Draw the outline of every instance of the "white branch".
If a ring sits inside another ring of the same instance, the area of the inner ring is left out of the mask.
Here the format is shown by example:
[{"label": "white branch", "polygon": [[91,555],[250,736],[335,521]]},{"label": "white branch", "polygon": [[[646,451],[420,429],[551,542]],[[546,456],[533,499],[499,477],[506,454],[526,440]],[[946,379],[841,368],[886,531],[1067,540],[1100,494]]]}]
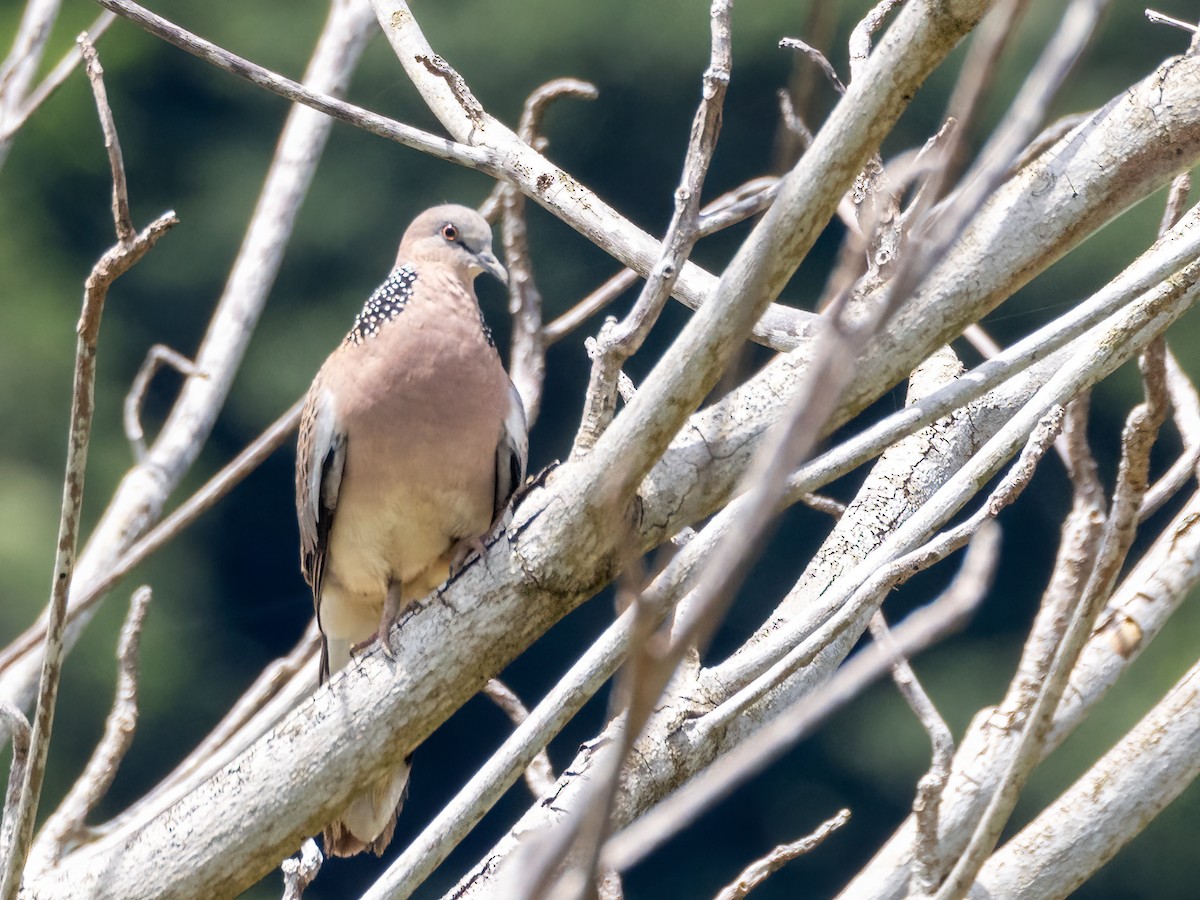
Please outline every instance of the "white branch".
[{"label": "white branch", "polygon": [[766,856],[754,862],[740,873],[733,882],[717,894],[714,900],[741,900],[755,888],[759,886],[772,874],[788,862],[810,852],[821,844],[831,834],[849,821],[850,811],[843,808],[840,812],[823,823],[812,833],[793,842],[777,846]]},{"label": "white branch", "polygon": [[1044,900],[1067,897],[1145,828],[1147,824],[1200,775],[1200,664],[1194,665],[1163,699],[1127,735],[1068,790],[990,858],[968,896],[976,899],[1001,897],[1017,900]]},{"label": "white branch", "polygon": [[[841,425],[869,405],[939,347],[951,341],[1107,221],[1200,160],[1200,57],[1173,59],[1104,107],[1046,152],[1033,159],[999,189],[919,289],[866,351],[856,378],[831,426]],[[752,379],[692,419],[661,466],[650,475],[641,492],[649,507],[672,511],[686,523],[710,514],[728,498],[760,436],[780,415],[794,383],[810,369],[814,338],[806,335],[795,350],[774,360]]]},{"label": "white branch", "polygon": [[86,831],[86,819],[107,792],[132,742],[138,718],[138,655],[143,622],[151,597],[149,587],[141,587],[133,593],[127,615],[118,640],[118,676],[113,705],[105,722],[104,732],[82,773],[59,806],[46,821],[38,842],[46,841],[48,852],[57,857],[68,842],[79,839]]},{"label": "white branch", "polygon": [[[1074,731],[1158,632],[1200,579],[1200,495],[1193,496],[1121,585],[1081,655],[1051,727],[1042,753],[1048,753]],[[1008,743],[998,739],[1008,733],[1002,721],[989,729],[974,727],[959,749],[951,782],[943,801],[940,829],[943,854],[959,853],[966,842],[963,825],[977,818],[996,776],[991,760],[1007,750]],[[912,856],[914,829],[911,817],[840,896],[847,899],[886,898],[897,900],[906,896]],[[987,734],[995,738],[989,747]]]}]

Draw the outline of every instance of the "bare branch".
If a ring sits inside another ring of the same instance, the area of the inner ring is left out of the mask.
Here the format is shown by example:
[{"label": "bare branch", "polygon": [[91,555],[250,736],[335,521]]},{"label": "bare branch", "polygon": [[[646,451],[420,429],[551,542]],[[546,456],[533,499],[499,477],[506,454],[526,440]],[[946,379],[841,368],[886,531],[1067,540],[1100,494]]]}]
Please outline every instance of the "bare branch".
[{"label": "bare branch", "polygon": [[[1182,371],[1174,357],[1164,346],[1155,354],[1162,358],[1156,361],[1154,377],[1166,382],[1161,389],[1168,395],[1175,412],[1175,420],[1184,444],[1184,452],[1167,473],[1145,493],[1138,514],[1139,523],[1143,522],[1166,502],[1194,473],[1195,465],[1200,456],[1200,398],[1190,380]],[[1183,173],[1175,179],[1169,192],[1160,229],[1160,236],[1175,227],[1182,218],[1191,187],[1190,173]]]},{"label": "bare branch", "polygon": [[[812,132],[796,110],[791,96],[786,89],[780,89],[777,93],[780,110],[780,117],[783,131],[799,150],[792,156],[798,156],[800,152],[808,148],[814,139]],[[819,9],[818,5],[809,9]]]},{"label": "bare branch", "polygon": [[1163,24],[1178,28],[1189,32],[1194,35],[1200,32],[1200,26],[1150,9],[1145,9],[1145,15],[1148,21],[1155,24]]},{"label": "bare branch", "polygon": [[1136,531],[1137,512],[1148,485],[1149,454],[1167,409],[1162,371],[1163,346],[1160,338],[1152,342],[1142,358],[1147,400],[1130,413],[1122,440],[1122,456],[1110,513],[1095,564],[1079,601],[1061,633],[1052,664],[1038,683],[1039,691],[1029,707],[1024,728],[985,811],[965,849],[935,895],[940,900],[958,897],[973,883],[979,871],[991,853],[1025,783],[1042,754],[1043,744],[1074,666],[1111,591]]},{"label": "bare branch", "polygon": [[5,796],[2,824],[0,824],[0,852],[7,856],[12,846],[15,833],[15,819],[21,796],[28,760],[31,730],[28,720],[20,710],[10,704],[0,702],[0,722],[12,743],[13,753]]},{"label": "bare branch", "polygon": [[1068,896],[1119,851],[1200,774],[1200,755],[1194,751],[1200,741],[1200,665],[1194,665],[1155,707],[1125,737],[1070,788],[989,859],[968,896],[972,898],[999,897],[1027,900]]},{"label": "bare branch", "polygon": [[[1108,0],[1073,0],[1063,17],[1062,22],[1003,119],[979,155],[979,160],[963,179],[963,184],[930,217],[930,222],[914,225],[914,237],[921,236],[910,244],[911,251],[904,255],[888,288],[888,302],[894,305],[905,301],[942,258],[991,194],[1007,176],[1014,161],[1042,122],[1049,104],[1086,45]],[[931,201],[941,193],[939,185],[926,192]],[[955,151],[952,146],[946,153],[951,159]]]},{"label": "bare branch", "polygon": [[[1200,496],[1193,495],[1127,578],[1104,616],[1097,626],[1073,672],[1042,751],[1043,755],[1061,744],[1088,715],[1158,633],[1200,579]],[[998,777],[997,758],[1008,752],[1018,735],[1010,727],[1020,702],[1016,696],[990,715],[982,716],[963,739],[943,806],[941,833],[944,854],[957,854],[966,843],[966,832],[978,816]],[[1060,632],[1066,606],[1080,590],[1098,543],[1100,518],[1085,505],[1072,512],[1048,595],[1063,598],[1044,605],[1038,620],[1033,633]],[[889,898],[899,900],[908,894],[914,830],[912,816],[840,896],[844,898]],[[1043,657],[1038,670],[1043,671],[1054,648],[1035,648],[1031,642],[1025,652]],[[1036,678],[1036,671],[1024,658],[1020,666]]]},{"label": "bare branch", "polygon": [[136,234],[130,215],[127,185],[121,149],[103,79],[103,70],[94,46],[87,34],[83,33],[77,39],[98,110],[105,144],[110,163],[112,184],[112,210],[115,228],[119,244],[129,244]]},{"label": "bare branch", "polygon": [[128,612],[120,633],[117,649],[118,672],[116,689],[112,708],[106,720],[104,732],[83,771],[60,805],[46,821],[40,841],[47,841],[53,858],[58,858],[67,845],[84,837],[87,831],[86,819],[106,794],[132,742],[138,718],[138,654],[143,621],[151,599],[149,587],[140,587],[132,596]]},{"label": "bare branch", "polygon": [[[179,765],[148,793],[111,820],[92,829],[95,834],[102,835],[120,829],[128,823],[157,814],[179,799],[237,756],[291,712],[314,691],[318,682],[317,672],[319,633],[313,620],[289,654],[269,664],[222,719]],[[34,848],[36,854],[40,849],[41,838]]]},{"label": "bare branch", "polygon": [[131,385],[125,399],[123,421],[126,437],[132,446],[135,458],[139,463],[145,459],[146,447],[144,432],[141,422],[141,410],[149,385],[160,366],[168,365],[187,377],[205,377],[191,360],[164,344],[154,344],[149,350]]},{"label": "bare branch", "polygon": [[1183,441],[1184,449],[1180,456],[1169,469],[1147,492],[1139,512],[1139,524],[1143,522],[1156,512],[1190,480],[1195,476],[1196,467],[1200,460],[1200,395],[1192,381],[1168,348],[1166,359],[1166,384],[1174,414],[1174,421]]},{"label": "bare branch", "polygon": [[[951,731],[917,678],[901,650],[897,647],[881,611],[877,611],[871,618],[870,628],[873,639],[884,645],[894,660],[892,671],[893,679],[905,700],[930,738],[932,753],[931,769],[919,780],[913,809],[917,824],[916,854],[913,892],[915,896],[929,895],[935,889],[940,876],[938,861],[938,823],[941,798],[950,777],[954,751],[954,743]],[[968,579],[964,562],[963,590],[977,591],[980,596],[986,593],[995,569],[997,555],[993,548],[992,557],[981,564],[982,571],[973,572]],[[985,539],[996,540],[991,534]]]},{"label": "bare branch", "polygon": [[409,846],[361,900],[380,900],[409,895],[442,862],[499,798],[519,777],[541,750],[615,672],[626,656],[632,640],[634,612],[627,609],[571,668],[470,781]]},{"label": "bare branch", "polygon": [[300,103],[373,134],[422,151],[435,157],[474,168],[482,168],[487,159],[485,154],[473,148],[420,130],[340,100],[335,94],[313,89],[269,70],[199,37],[135,3],[124,0],[97,0],[102,6],[120,16],[133,22],[157,37],[213,65],[293,102]]},{"label": "bare branch", "polygon": [[301,900],[303,893],[316,877],[323,862],[323,857],[314,840],[310,838],[303,842],[298,857],[290,857],[281,864],[285,887],[282,900]]},{"label": "bare branch", "polygon": [[62,0],[28,0],[20,22],[15,33],[12,48],[0,68],[0,166],[6,157],[13,135],[19,126],[19,111],[25,100],[27,90],[39,65],[60,7]]},{"label": "bare branch", "polygon": [[619,325],[601,330],[586,394],[581,426],[575,440],[572,455],[589,452],[615,414],[617,376],[625,362],[640,349],[671,293],[680,271],[700,236],[698,229],[703,185],[719,136],[724,101],[732,65],[730,22],[732,0],[712,0],[710,15],[711,31],[710,62],[703,76],[702,99],[693,120],[680,183],[676,190],[674,212],[663,240],[661,254],[632,309]]},{"label": "bare branch", "polygon": [[1087,437],[1087,428],[1091,398],[1091,391],[1084,391],[1074,398],[1067,407],[1067,417],[1059,443],[1061,455],[1071,481],[1077,506],[1085,502],[1099,509],[1103,508],[1103,487],[1099,479],[1096,462]]},{"label": "bare branch", "polygon": [[[1169,323],[1159,320],[1159,302],[1145,295],[1107,325],[1072,347],[1033,398],[996,433],[964,468],[939,491],[939,497],[928,503],[913,517],[896,528],[889,536],[885,546],[913,548],[933,532],[926,523],[934,520],[943,521],[977,490],[975,478],[987,478],[999,468],[1034,429],[1036,421],[1056,405],[1063,403],[1113,370],[1113,366],[1128,359],[1131,353],[1159,334]],[[755,672],[762,671],[761,665],[796,646],[803,638],[794,623],[784,622],[751,646],[739,665]],[[1134,343],[1122,347],[1122,338],[1114,344],[1101,335],[1109,326],[1116,330],[1107,333],[1113,337],[1129,328],[1142,336]],[[1199,296],[1193,286],[1177,296],[1176,316]],[[835,606],[848,595],[835,588],[822,598],[822,603]],[[888,561],[882,546],[872,558],[871,572],[880,568]],[[792,491],[812,489],[815,485],[805,479],[794,478],[789,486]],[[1170,293],[1175,289],[1164,284],[1159,287]],[[940,504],[950,501],[951,494],[958,498],[945,507]]]},{"label": "bare branch", "polygon": [[871,39],[882,25],[884,20],[902,0],[880,0],[854,28],[849,43],[849,51],[852,80],[858,77],[871,53]]},{"label": "bare branch", "polygon": [[[44,777],[65,646],[68,594],[73,578],[94,403],[94,390],[97,344],[100,322],[108,291],[114,281],[136,264],[167,230],[179,221],[172,211],[161,216],[139,234],[126,233],[128,203],[114,131],[111,143],[106,136],[114,178],[114,216],[117,223],[118,243],[103,255],[94,267],[85,284],[82,313],[76,330],[78,335],[72,395],[68,449],[57,546],[36,706],[30,744],[29,762],[22,787],[21,799],[14,817],[12,845],[5,849],[0,897],[9,900],[16,897],[33,834],[33,828]],[[97,65],[92,80],[98,111],[107,131],[111,129],[111,120]]]},{"label": "bare branch", "polygon": [[847,809],[843,809],[834,816],[824,822],[810,834],[793,842],[775,847],[769,854],[753,863],[741,872],[733,882],[718,893],[713,900],[741,900],[755,888],[761,885],[768,877],[787,863],[814,850],[830,835],[849,821],[851,812]]},{"label": "bare branch", "polygon": [[[808,622],[796,623],[778,630],[787,634],[787,641],[780,639],[779,646],[787,647],[786,652],[758,651],[759,657],[772,652],[772,663],[759,676],[747,684],[735,676],[714,674],[712,679],[725,681],[727,691],[744,684],[696,724],[709,732],[736,718],[803,667],[808,665],[837,638],[850,634],[855,638],[890,589],[935,564],[966,544],[1020,494],[1031,478],[1038,463],[1057,435],[1062,423],[1063,411],[1056,406],[1032,430],[1020,456],[978,510],[965,521],[909,551],[884,562],[874,562],[874,558],[884,559],[887,541],[865,558],[855,570],[858,578],[845,574],[836,594],[827,600],[837,611],[813,630],[807,629]],[[952,478],[897,528],[897,532],[911,527],[937,505],[938,496],[955,487],[956,478]],[[980,461],[977,453],[961,471],[969,471]],[[848,592],[842,603],[840,591]],[[863,581],[861,573],[870,573]]]},{"label": "bare branch", "polygon": [[[423,881],[517,779],[535,753],[547,744],[616,670],[627,655],[633,642],[635,611],[631,606],[617,619],[548,694],[484,766],[409,847],[363,900],[384,900],[409,894]],[[643,595],[643,599],[652,598],[658,605],[663,618],[693,579],[725,527],[720,516],[684,544]]]},{"label": "bare branch", "polygon": [[[984,12],[986,0],[958,0],[953,7],[907,6],[887,33],[889,53],[875,52],[865,74],[835,109],[812,148],[782,181],[779,196],[787,202],[774,204],[725,271],[715,295],[693,316],[630,403],[579,468],[577,516],[598,522],[616,516],[690,414],[714,385],[740,340],[753,329],[762,334],[766,321],[762,317],[828,220],[853,177],[912,97],[909,87],[919,83]],[[489,144],[529,166],[529,177],[559,178],[494,119],[475,119],[441,77],[434,77],[420,61],[433,53],[403,0],[371,0],[380,21],[410,79],[452,134]],[[538,199],[549,207],[568,192],[553,192]],[[599,214],[588,195],[588,214],[592,223]]]},{"label": "bare branch", "polygon": [[[697,815],[765,766],[814,729],[816,725],[890,670],[893,659],[885,647],[874,643],[850,659],[819,692],[788,709],[755,733],[754,737],[724,754],[714,764],[637,821],[610,839],[604,851],[604,861],[620,872],[644,858],[667,838],[694,820]],[[970,564],[972,589],[949,590],[925,607],[909,615],[893,632],[896,644],[909,658],[964,624],[982,597],[978,579],[979,569],[990,569],[995,559],[995,532],[981,534],[968,557],[977,556]],[[965,560],[962,572],[969,570]]]},{"label": "bare branch", "polygon": [[[499,187],[498,200],[501,212],[502,238],[509,277],[509,305],[513,323],[509,373],[522,398],[528,427],[532,427],[538,416],[545,373],[545,338],[542,326],[542,299],[535,282],[526,230],[525,196],[513,187],[503,185]],[[527,98],[518,130],[519,137],[527,144],[544,151],[547,142],[539,137],[541,121],[551,102],[560,97],[567,96],[592,100],[599,94],[594,85],[575,79],[562,78],[542,85]]]},{"label": "bare branch", "polygon": [[[484,687],[483,692],[499,706],[516,726],[521,726],[529,717],[529,711],[514,692],[498,679],[492,678]],[[535,755],[525,771],[525,778],[535,799],[544,796],[552,789],[555,779],[552,765],[544,748]]]},{"label": "bare branch", "polygon": [[1070,312],[1019,341],[961,378],[904,408],[806,464],[791,480],[790,491],[794,493],[814,490],[856,468],[904,436],[930,424],[939,418],[981,396],[997,384],[1045,358],[1128,304],[1138,291],[1153,290],[1177,267],[1186,266],[1179,276],[1186,283],[1200,278],[1200,266],[1187,266],[1187,260],[1200,249],[1200,213],[1193,213],[1165,238],[1090,299],[1073,307]]},{"label": "bare branch", "polygon": [[1186,172],[1178,176],[1172,181],[1164,208],[1164,212],[1158,232],[1160,237],[1176,226],[1183,217],[1191,188],[1191,178],[1190,173]]},{"label": "bare branch", "polygon": [[824,54],[819,50],[798,38],[784,37],[779,42],[779,48],[798,51],[806,55],[814,62],[840,95],[844,95],[847,90],[832,65]]},{"label": "bare branch", "polygon": [[547,346],[560,340],[583,324],[586,320],[600,311],[635,284],[642,277],[633,269],[624,269],[613,276],[581,300],[573,307],[545,326],[543,333]]},{"label": "bare branch", "polygon": [[[563,551],[563,556],[568,556],[568,551],[572,550],[570,541],[559,545],[557,529],[545,529],[546,519],[560,516],[559,502],[563,504],[562,509],[566,511],[564,518],[575,521],[575,505],[571,502],[579,497],[573,486],[570,491],[564,488],[576,474],[576,468],[564,468],[552,476],[551,486],[543,490],[539,487],[535,497],[528,497],[538,504],[548,501],[557,505],[539,522],[534,522],[532,517],[522,518],[506,537],[509,546],[502,546],[502,551],[509,553],[516,558],[516,562],[511,564],[511,569],[506,568],[503,564],[499,566],[500,575],[493,576],[486,582],[489,590],[498,580],[509,580],[512,571],[523,568],[524,584],[534,583],[534,587],[530,587],[529,592],[536,599],[531,606],[545,605],[545,592],[537,582],[542,571],[540,560],[549,540],[556,551]],[[620,563],[614,561],[611,553],[607,557],[605,565],[584,569],[582,565],[578,570],[592,577],[587,583],[575,584],[574,577],[574,561],[558,566],[567,573],[555,584],[558,591],[558,601],[554,608],[556,614],[578,601],[575,595],[593,589],[594,584],[607,580],[611,575],[611,567]],[[430,716],[427,722],[423,713],[404,718],[394,712],[386,701],[380,705],[379,719],[391,722],[401,722],[397,727],[400,732],[410,728],[415,737],[404,736],[399,743],[417,740],[427,732],[428,722],[433,721],[436,716]],[[670,516],[660,516],[661,522],[656,522],[655,528],[675,530],[685,521],[697,521],[686,516],[692,515],[691,510],[702,509],[704,504],[712,504],[712,498],[728,496],[725,487],[710,488],[706,485],[705,491],[713,490],[712,496],[696,503],[686,514],[679,514],[672,508]],[[509,642],[514,646],[521,646],[543,627],[548,614],[540,608],[535,608],[529,615],[529,621],[516,624],[521,633]],[[228,795],[221,791],[229,789],[221,787],[229,783],[216,775],[211,785],[205,785],[203,792],[198,790],[196,795],[211,799],[215,806],[222,806]],[[275,744],[288,738],[273,737],[247,756],[247,761],[257,761],[267,760],[273,763],[281,757],[276,756]],[[287,816],[282,815],[276,820],[280,829],[293,827],[292,814],[297,818],[317,816],[313,809],[301,809],[305,804],[287,805]],[[708,469],[697,468],[697,473],[706,474],[713,472],[736,472],[740,463],[735,463],[725,468],[725,459],[720,457],[723,447],[715,444],[711,450],[715,466]],[[212,878],[209,883],[232,888],[234,881],[221,881],[226,877],[226,872],[218,870],[220,866],[202,862],[196,871],[203,871],[206,878]],[[730,429],[731,438],[721,438],[741,440],[748,447],[758,443],[758,431],[740,427],[740,422],[735,422]],[[365,660],[366,674],[353,684],[359,688],[365,688],[378,673],[384,673],[383,664],[376,666],[376,660]],[[638,403],[638,408],[642,413],[655,409],[643,402],[644,392],[654,391],[660,376],[656,375],[647,379],[647,385],[643,385],[643,392],[639,392],[631,403]],[[150,847],[150,841],[140,838],[134,838],[131,842],[129,851],[132,857],[141,854],[140,858],[146,859],[151,858],[145,852]],[[88,852],[83,852],[79,858],[79,869],[87,869],[94,872],[99,870],[101,856],[93,856]],[[678,433],[675,439],[678,445],[689,441],[700,444],[708,436],[697,427],[696,432],[698,439],[688,432]],[[639,526],[625,530],[630,534],[635,534],[631,541],[658,540],[658,535],[648,539],[646,535],[657,534],[651,530],[638,530]],[[377,756],[377,751],[372,744],[369,749],[363,748],[362,753],[368,758],[364,768],[375,767],[382,756]],[[876,378],[881,377],[881,373],[887,370],[886,366],[876,365],[869,370],[872,374],[870,388],[865,390],[878,390]],[[428,629],[428,607],[423,607],[413,614],[419,629],[423,621]],[[333,704],[326,705],[325,697],[319,697],[311,706],[321,714],[328,713]],[[650,497],[646,505],[646,509],[656,513],[665,509],[658,498]],[[298,842],[289,837],[288,841],[276,841],[280,846],[272,845],[272,852],[294,847]],[[644,471],[643,460],[638,460],[633,468],[640,469],[629,477],[630,482],[641,481],[641,475]],[[658,443],[658,449],[651,449],[646,452],[647,459],[662,450],[658,434],[652,434],[648,443]],[[451,80],[449,76],[452,71],[447,68],[435,66],[449,87]],[[438,697],[438,717],[444,713],[442,706],[450,706],[450,702]],[[934,322],[930,321],[930,332],[943,328],[940,320]],[[948,318],[955,318],[959,314],[954,303],[948,313]],[[462,595],[457,593],[449,593],[448,602],[462,599]],[[432,679],[439,689],[444,688],[442,676]],[[312,763],[311,769],[324,769],[326,762]],[[424,658],[418,657],[418,666],[412,669],[427,674],[424,670],[420,670],[420,665],[424,665]],[[887,42],[882,42],[876,53],[881,55],[887,48]],[[327,725],[321,735],[327,739],[333,731]],[[719,474],[712,480],[716,483],[729,477],[726,474]],[[457,85],[458,101],[462,101],[463,94],[462,85]],[[348,702],[345,706],[358,712],[362,707]],[[472,588],[479,588],[484,580],[477,578],[472,584]],[[664,430],[669,427],[678,428],[678,419],[665,425]],[[763,423],[772,420],[777,417],[773,413],[763,417]],[[322,782],[324,791],[324,775],[318,773],[314,782]],[[1163,313],[1163,323],[1170,319],[1175,313]],[[1131,340],[1142,341],[1142,336],[1127,335]],[[246,772],[251,774],[249,781],[253,781],[253,767],[247,767]],[[600,485],[599,479],[592,479],[591,488]],[[514,581],[505,581],[505,589],[510,589]],[[1097,132],[1104,130],[1097,122],[1093,122]],[[496,655],[493,660],[499,660],[508,650]],[[611,547],[601,548],[601,554],[611,551]],[[798,356],[808,355],[808,347],[806,347]],[[677,457],[681,454],[674,454],[671,462],[678,462]],[[341,762],[346,762],[350,757],[343,754]],[[592,558],[588,557],[587,567],[593,565]],[[408,671],[408,660],[407,655],[403,665]],[[1054,175],[1060,175],[1064,169],[1056,169]],[[684,406],[690,402],[690,397],[684,397]],[[539,506],[538,511],[546,513],[545,506]],[[486,665],[491,667],[493,659],[491,655]],[[1092,184],[1088,181],[1088,185],[1080,185],[1082,191]],[[434,618],[434,623],[443,623],[443,619]],[[476,678],[474,685],[482,684],[481,679]],[[407,673],[400,672],[400,678],[407,678]],[[246,854],[241,854],[242,863],[246,861]],[[287,767],[287,773],[295,772],[293,768]],[[404,681],[404,690],[408,689],[409,684]],[[359,677],[357,672],[347,678]],[[339,696],[335,699],[342,703],[343,697]],[[713,418],[719,415],[719,410],[713,413]],[[619,514],[624,514],[625,509],[618,509]],[[233,856],[239,856],[240,851],[235,851]],[[714,506],[708,505],[708,511],[712,510]],[[472,672],[482,672],[473,667]],[[300,719],[306,725],[308,719]],[[429,59],[431,65],[437,60]],[[618,444],[614,443],[612,448],[618,448]],[[676,397],[671,397],[672,402],[676,402]],[[626,520],[617,520],[624,525]],[[1039,403],[1046,399],[1039,397]],[[791,394],[791,389],[787,389],[787,394]],[[588,539],[593,538],[589,531]],[[506,611],[512,607],[505,606]],[[630,496],[626,492],[625,499]],[[1158,307],[1161,313],[1163,307]],[[649,493],[642,496],[648,497]],[[491,599],[491,594],[486,595]],[[269,840],[274,841],[274,836]],[[257,865],[257,860],[252,864]],[[608,462],[612,462],[612,456]],[[717,502],[725,502],[721,499]],[[425,631],[419,633],[425,635]],[[1094,340],[1090,337],[1088,341]],[[906,16],[907,12],[901,15]],[[1061,176],[1066,179],[1066,175]]]},{"label": "bare branch", "polygon": [[[24,99],[19,108],[0,125],[0,164],[2,164],[5,151],[5,145],[33,114],[66,80],[82,60],[81,54],[75,49],[66,54],[42,80]],[[85,32],[93,43],[100,38],[116,18],[111,12],[103,11],[93,22]]]},{"label": "bare branch", "polygon": [[[712,201],[701,209],[697,233],[699,238],[707,237],[765,210],[774,199],[778,179],[771,177],[760,177],[747,182]],[[636,283],[641,276],[632,269],[625,269],[612,277],[569,310],[547,325],[543,331],[547,347],[560,340],[610,303]]]}]

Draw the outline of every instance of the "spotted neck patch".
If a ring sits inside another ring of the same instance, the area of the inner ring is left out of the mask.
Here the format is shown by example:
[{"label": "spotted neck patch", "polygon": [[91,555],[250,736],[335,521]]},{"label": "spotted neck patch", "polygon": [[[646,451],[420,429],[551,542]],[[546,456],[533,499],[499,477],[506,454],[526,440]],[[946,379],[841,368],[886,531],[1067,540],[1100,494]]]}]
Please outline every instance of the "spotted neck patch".
[{"label": "spotted neck patch", "polygon": [[483,335],[488,345],[493,348],[496,346],[492,332],[484,316],[482,309],[480,309],[480,322]]},{"label": "spotted neck patch", "polygon": [[413,268],[407,264],[395,269],[384,283],[372,293],[355,319],[352,328],[345,340],[346,344],[361,345],[368,339],[377,335],[382,325],[398,316],[406,307],[412,296],[417,275]]}]

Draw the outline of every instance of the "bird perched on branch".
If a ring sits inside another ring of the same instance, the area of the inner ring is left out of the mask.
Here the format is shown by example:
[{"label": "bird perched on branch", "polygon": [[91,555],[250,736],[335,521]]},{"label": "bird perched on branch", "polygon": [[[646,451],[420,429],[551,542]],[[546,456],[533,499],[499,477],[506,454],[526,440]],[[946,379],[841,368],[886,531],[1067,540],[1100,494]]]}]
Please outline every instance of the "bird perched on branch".
[{"label": "bird perched on branch", "polygon": [[[303,574],[312,588],[317,620],[323,636],[321,681],[347,664],[351,651],[377,638],[390,656],[389,631],[406,605],[437,587],[482,543],[524,478],[527,453],[526,423],[521,399],[504,369],[478,305],[472,282],[483,271],[507,283],[507,273],[493,253],[491,228],[479,214],[463,206],[444,205],[421,212],[405,232],[392,273],[367,301],[346,338],[321,367],[308,393],[300,424],[296,471],[296,500]],[[380,855],[392,836],[408,778],[408,764],[365,791],[324,831],[325,854],[347,856],[369,849]]]}]

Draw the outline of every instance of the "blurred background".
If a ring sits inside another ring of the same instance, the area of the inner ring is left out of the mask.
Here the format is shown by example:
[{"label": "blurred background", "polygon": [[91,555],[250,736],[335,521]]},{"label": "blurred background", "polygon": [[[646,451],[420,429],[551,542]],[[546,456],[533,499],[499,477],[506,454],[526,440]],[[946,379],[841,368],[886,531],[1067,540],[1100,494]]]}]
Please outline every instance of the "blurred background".
[{"label": "blurred background", "polygon": [[[144,582],[155,590],[142,644],[142,713],[137,738],[100,813],[111,815],[150,788],[192,748],[269,661],[291,648],[309,620],[312,602],[298,571],[290,442],[229,497],[117,589],[67,662],[42,812],[53,806],[79,771],[100,734],[113,695],[115,638],[131,591]],[[101,334],[95,428],[89,460],[84,538],[133,459],[119,422],[127,387],[152,343],[194,353],[238,247],[287,110],[285,103],[118,20],[98,44],[124,153],[136,226],[173,207],[182,222],[111,292]],[[81,285],[96,258],[113,243],[108,166],[89,88],[78,71],[17,135],[0,183],[0,646],[27,627],[46,603],[55,542]],[[663,232],[709,52],[707,2],[417,2],[412,5],[434,48],[459,70],[491,113],[515,127],[525,95],[550,78],[573,75],[597,84],[599,100],[558,102],[545,120],[549,156],[645,229]],[[224,413],[178,500],[219,468],[302,394],[370,291],[387,275],[401,231],[415,211],[441,201],[479,204],[492,187],[487,178],[336,123],[280,274]],[[907,814],[915,783],[928,766],[928,740],[890,684],[883,684],[627,876],[628,898],[709,897],[751,861],[848,805],[854,818],[819,850],[785,867],[756,892],[762,898],[832,896]],[[969,631],[918,660],[917,668],[958,737],[978,708],[997,701],[1008,683],[1052,560],[1069,491],[1060,463],[1050,456],[1018,504],[1003,515],[1004,551],[997,583]],[[776,47],[780,37],[797,35],[822,48],[846,78],[846,38],[869,3],[826,3],[817,33],[805,32],[810,3],[742,0],[733,15],[733,76],[706,199],[779,167],[776,91],[795,76],[793,55]],[[1069,784],[1145,712],[1195,659],[1200,616],[1193,602],[1185,607],[1093,717],[1035,776],[1009,829],[1018,827]],[[1026,334],[1109,279],[1152,241],[1162,210],[1161,194],[1121,217],[999,309],[985,324],[1001,343]],[[299,79],[327,12],[322,3],[155,0],[155,11],[248,58]],[[409,799],[387,857],[392,859],[503,739],[511,725],[489,701],[476,697],[418,751]],[[1053,109],[1055,116],[1098,107],[1187,46],[1185,33],[1145,22],[1140,4],[1118,3]],[[1200,793],[1195,785],[1077,895],[1081,897],[1191,897]],[[735,647],[777,603],[831,526],[824,516],[800,508],[787,514],[712,651],[715,658]],[[530,241],[549,320],[619,269],[611,258],[531,204]],[[577,424],[588,367],[582,339],[600,326],[599,318],[550,350],[544,409],[531,439],[531,470],[566,455]],[[503,677],[532,706],[614,615],[607,593],[582,606],[515,663]],[[351,101],[440,133],[378,34],[354,78]],[[1002,112],[1055,25],[1060,4],[1032,4],[971,137],[975,148]],[[1141,390],[1129,367],[1097,389],[1091,429],[1103,474],[1111,482],[1121,422]],[[520,783],[417,895],[432,898],[449,888],[531,802]],[[938,127],[963,48],[931,78],[884,147],[887,156],[919,145]],[[356,897],[387,864],[372,858],[328,862],[306,898]],[[784,294],[784,302],[809,309],[819,295],[841,235],[831,226]],[[558,769],[603,725],[606,696],[593,701],[549,750]],[[86,0],[66,0],[46,60],[56,62],[100,9]],[[958,559],[899,590],[885,608],[893,621],[937,593]],[[636,382],[688,315],[673,303],[629,371]],[[143,421],[152,438],[180,383],[166,370],[153,381]],[[699,245],[696,261],[718,272],[749,229],[746,224]],[[1173,348],[1193,375],[1200,373],[1195,314],[1171,332]],[[502,289],[480,280],[482,303],[501,339],[507,336]],[[0,48],[10,46],[23,3],[0,3]],[[836,98],[820,79],[813,91],[814,131]],[[1183,18],[1196,12],[1187,0],[1161,0],[1158,9]],[[244,896],[278,897],[281,883],[276,873]],[[1179,444],[1171,433],[1155,457],[1161,471]],[[829,492],[848,499],[863,476],[858,472]],[[902,387],[876,405],[878,415],[903,402]],[[1179,508],[1177,501],[1146,525],[1151,535]],[[754,348],[748,366],[768,358]]]}]

